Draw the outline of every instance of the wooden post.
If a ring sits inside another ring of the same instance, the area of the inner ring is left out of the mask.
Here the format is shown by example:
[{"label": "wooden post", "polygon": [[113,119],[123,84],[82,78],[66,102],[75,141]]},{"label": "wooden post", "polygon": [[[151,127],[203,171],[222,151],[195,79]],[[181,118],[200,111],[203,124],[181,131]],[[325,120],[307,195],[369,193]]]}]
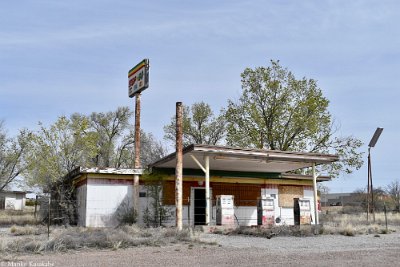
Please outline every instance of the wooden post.
[{"label": "wooden post", "polygon": [[[140,110],[141,112],[140,101],[141,94],[140,92],[136,94],[135,109],[135,153],[134,168],[137,169],[141,167],[140,158]],[[134,174],[133,191],[133,201],[135,216],[138,216],[140,207],[139,200],[139,176],[138,174]]]},{"label": "wooden post", "polygon": [[37,221],[37,209],[38,195],[36,195],[35,198],[34,215],[35,221]]},{"label": "wooden post", "polygon": [[176,217],[176,226],[178,231],[182,231],[182,191],[183,161],[183,149],[182,138],[183,132],[182,125],[183,121],[182,116],[183,110],[182,106],[182,102],[177,102],[176,105],[176,172],[175,191],[175,195]]}]

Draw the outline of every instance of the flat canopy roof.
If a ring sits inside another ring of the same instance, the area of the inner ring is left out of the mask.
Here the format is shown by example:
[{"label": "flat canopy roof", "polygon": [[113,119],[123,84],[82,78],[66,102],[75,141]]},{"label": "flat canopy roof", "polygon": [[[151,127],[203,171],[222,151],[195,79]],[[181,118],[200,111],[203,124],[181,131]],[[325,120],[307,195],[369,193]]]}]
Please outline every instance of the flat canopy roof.
[{"label": "flat canopy roof", "polygon": [[[247,149],[221,146],[203,145],[191,145],[183,148],[183,169],[201,169],[192,158],[192,155],[202,162],[202,157],[208,155],[210,164],[210,170],[245,172],[276,173],[283,173],[309,167],[313,165],[328,164],[339,160],[338,155],[311,153],[256,149]],[[173,153],[148,166],[151,168],[175,168],[176,164],[176,153]]]}]

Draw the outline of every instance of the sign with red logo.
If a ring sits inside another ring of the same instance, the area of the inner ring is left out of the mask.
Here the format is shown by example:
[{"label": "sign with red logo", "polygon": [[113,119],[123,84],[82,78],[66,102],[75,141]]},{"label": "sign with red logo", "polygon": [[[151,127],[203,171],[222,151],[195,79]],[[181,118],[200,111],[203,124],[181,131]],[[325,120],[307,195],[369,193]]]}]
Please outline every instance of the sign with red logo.
[{"label": "sign with red logo", "polygon": [[129,97],[134,97],[134,95],[148,88],[149,84],[149,61],[148,59],[144,59],[134,67],[128,72],[128,81]]}]

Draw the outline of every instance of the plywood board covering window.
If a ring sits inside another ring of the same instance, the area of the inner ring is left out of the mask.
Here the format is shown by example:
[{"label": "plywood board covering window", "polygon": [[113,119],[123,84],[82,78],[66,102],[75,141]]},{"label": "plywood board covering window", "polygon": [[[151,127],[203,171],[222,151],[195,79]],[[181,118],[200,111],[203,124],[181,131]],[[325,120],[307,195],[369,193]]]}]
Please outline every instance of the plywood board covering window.
[{"label": "plywood board covering window", "polygon": [[[175,182],[168,181],[163,183],[163,192],[162,190],[163,196],[163,204],[166,205],[175,205]],[[183,205],[189,205],[189,201],[191,186],[193,186],[189,183],[185,183],[184,181],[183,186],[183,194],[182,199]]]},{"label": "plywood board covering window", "polygon": [[301,198],[303,197],[303,193],[304,191],[302,186],[280,186],[278,187],[279,193],[279,206],[281,207],[285,207],[292,208],[294,204],[294,198]]},{"label": "plywood board covering window", "polygon": [[[215,183],[211,183],[210,186],[212,189],[212,205],[215,205],[215,199],[217,195],[233,195],[236,206],[257,206],[257,199],[261,194],[261,185],[235,184]],[[163,183],[163,205],[175,205],[175,183],[170,181]],[[188,205],[191,189],[191,187],[201,187],[195,182],[183,182],[183,205]]]},{"label": "plywood board covering window", "polygon": [[213,183],[212,182],[213,194],[214,200],[217,195],[234,195],[234,201],[236,206],[257,206],[257,198],[259,198],[261,194],[261,185],[235,184]]}]

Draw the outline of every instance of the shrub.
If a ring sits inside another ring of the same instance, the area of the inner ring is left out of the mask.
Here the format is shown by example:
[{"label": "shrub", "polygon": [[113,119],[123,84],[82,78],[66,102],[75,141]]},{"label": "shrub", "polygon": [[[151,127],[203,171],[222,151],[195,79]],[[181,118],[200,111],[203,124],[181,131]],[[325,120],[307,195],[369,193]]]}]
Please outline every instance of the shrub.
[{"label": "shrub", "polygon": [[26,199],[25,206],[35,206],[36,202],[36,200],[34,199]]},{"label": "shrub", "polygon": [[346,236],[354,236],[356,231],[355,230],[351,225],[348,225],[348,226],[344,228],[341,232],[341,234],[342,234]]}]

